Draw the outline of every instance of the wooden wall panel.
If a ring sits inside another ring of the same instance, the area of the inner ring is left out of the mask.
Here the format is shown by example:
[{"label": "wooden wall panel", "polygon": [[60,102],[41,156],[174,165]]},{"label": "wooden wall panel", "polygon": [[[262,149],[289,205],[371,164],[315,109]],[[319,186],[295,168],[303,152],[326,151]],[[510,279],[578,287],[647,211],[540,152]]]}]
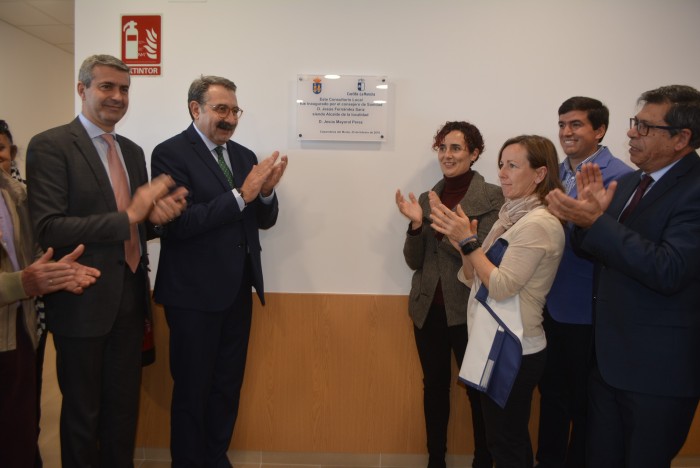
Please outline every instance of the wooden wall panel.
[{"label": "wooden wall panel", "polygon": [[[250,346],[240,410],[232,447],[238,450],[320,452],[379,453],[425,453],[425,438],[422,405],[422,376],[413,337],[412,322],[407,318],[407,296],[304,294],[271,293],[266,295],[267,305],[263,307],[255,300]],[[169,413],[172,385],[168,363],[168,332],[162,308],[156,305],[154,310],[157,353],[157,363],[144,369],[137,447],[169,447]],[[455,381],[451,393],[452,409],[448,439],[448,450],[452,453],[469,453],[473,451],[469,406],[464,387]],[[697,417],[682,455],[700,455],[700,425]],[[534,399],[531,432],[536,442],[538,399],[537,394]]]}]

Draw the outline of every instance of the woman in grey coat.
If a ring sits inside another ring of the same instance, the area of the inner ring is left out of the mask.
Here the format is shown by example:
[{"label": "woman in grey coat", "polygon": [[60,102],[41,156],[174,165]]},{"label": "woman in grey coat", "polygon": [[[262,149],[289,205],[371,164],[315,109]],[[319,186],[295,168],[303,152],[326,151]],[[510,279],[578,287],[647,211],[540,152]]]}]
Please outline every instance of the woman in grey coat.
[{"label": "woman in grey coat", "polygon": [[[428,192],[422,193],[418,199],[411,192],[406,200],[399,189],[396,193],[396,202],[401,213],[410,220],[403,251],[407,265],[414,271],[409,299],[409,314],[414,323],[414,334],[424,377],[424,409],[429,457],[428,468],[445,468],[446,441],[450,407],[449,395],[452,378],[452,353],[460,367],[467,343],[467,304],[470,290],[456,279],[462,264],[461,256],[448,240],[431,228]],[[436,151],[443,177],[432,189],[446,207],[453,208],[459,204],[470,219],[479,219],[478,234],[482,240],[490,230],[504,201],[500,187],[485,182],[484,178],[471,168],[484,150],[483,138],[475,126],[467,122],[458,121],[446,123],[435,135],[432,147]],[[487,448],[478,391],[467,387],[470,402],[475,446],[473,468],[492,468],[492,460]]]}]

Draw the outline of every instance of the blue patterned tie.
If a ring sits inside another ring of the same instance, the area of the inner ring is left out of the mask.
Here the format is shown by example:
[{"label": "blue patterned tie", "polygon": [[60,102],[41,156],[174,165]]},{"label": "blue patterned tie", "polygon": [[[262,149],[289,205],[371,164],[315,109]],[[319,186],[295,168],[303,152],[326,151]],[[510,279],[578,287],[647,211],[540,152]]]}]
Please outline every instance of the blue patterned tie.
[{"label": "blue patterned tie", "polygon": [[234,186],[234,182],[232,173],[225,161],[223,155],[223,148],[224,147],[220,146],[215,147],[215,151],[217,154],[217,160],[218,164],[223,172],[232,189]]}]

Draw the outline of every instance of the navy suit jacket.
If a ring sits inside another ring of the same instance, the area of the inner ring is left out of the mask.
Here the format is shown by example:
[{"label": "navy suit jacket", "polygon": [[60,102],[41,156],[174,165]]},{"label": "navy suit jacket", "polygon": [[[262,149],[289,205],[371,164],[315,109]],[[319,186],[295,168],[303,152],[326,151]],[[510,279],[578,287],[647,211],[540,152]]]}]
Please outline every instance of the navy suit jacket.
[{"label": "navy suit jacket", "polygon": [[[124,290],[123,285],[125,263],[124,242],[130,235],[127,212],[119,212],[107,172],[90,137],[78,117],[70,123],[41,133],[32,138],[27,148],[27,176],[29,208],[38,241],[44,250],[52,246],[55,250],[54,258],[58,259],[70,252],[80,243],[85,244],[85,251],[78,262],[101,270],[101,277],[81,295],[59,292],[45,296],[47,311],[47,324],[50,330],[59,335],[75,337],[92,337],[105,335],[112,328]],[[126,167],[132,192],[149,181],[143,150],[125,137],[117,136]],[[150,226],[143,222],[139,227],[143,265],[147,264],[146,239],[154,234]],[[146,310],[150,307],[149,286],[143,298]]]},{"label": "navy suit jacket", "polygon": [[658,395],[682,397],[696,397],[700,395],[700,159],[695,152],[684,157],[653,185],[624,223],[616,221],[639,182],[641,170],[622,177],[609,209],[588,229],[575,231],[575,243],[597,258],[594,298],[595,349],[600,373],[607,383],[619,389]]},{"label": "navy suit jacket", "polygon": [[[156,146],[152,155],[152,178],[164,173],[170,175],[178,185],[188,189],[187,207],[180,217],[168,224],[161,240],[160,258],[154,291],[155,300],[164,305],[199,310],[220,311],[231,305],[241,284],[249,252],[252,281],[260,299],[264,305],[264,291],[259,234],[259,229],[267,229],[275,224],[279,212],[276,194],[271,204],[265,204],[258,198],[241,210],[228,182],[213,156],[192,124],[185,131]],[[240,188],[257,160],[253,152],[237,143],[229,140],[226,145],[236,186]]]}]

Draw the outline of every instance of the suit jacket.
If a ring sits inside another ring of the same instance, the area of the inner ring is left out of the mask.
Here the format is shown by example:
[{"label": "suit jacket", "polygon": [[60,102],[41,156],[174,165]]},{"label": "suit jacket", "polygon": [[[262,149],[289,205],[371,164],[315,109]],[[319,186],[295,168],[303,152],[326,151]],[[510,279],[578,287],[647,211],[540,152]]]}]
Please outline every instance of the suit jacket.
[{"label": "suit jacket", "polygon": [[[558,271],[551,289],[547,297],[547,308],[552,318],[558,322],[576,324],[592,324],[592,298],[594,265],[592,259],[586,255],[575,251],[572,246],[570,237],[574,226],[570,223],[565,227],[566,244]],[[632,169],[619,159],[614,157],[606,146],[601,151],[596,157],[594,162],[599,165],[603,176],[603,183],[607,187],[611,181],[618,179],[623,175],[632,172]],[[569,164],[568,159],[560,164],[560,180],[565,176],[565,165]],[[575,198],[577,197],[577,190],[575,186],[569,195]]]},{"label": "suit jacket", "polygon": [[[165,233],[162,237],[160,257],[154,292],[155,300],[161,304],[197,310],[221,311],[231,305],[241,284],[247,261],[249,257],[253,284],[262,303],[264,304],[264,291],[259,234],[259,229],[267,229],[275,224],[278,214],[278,204],[276,194],[270,204],[265,204],[258,198],[241,210],[228,182],[213,156],[192,124],[183,132],[156,146],[152,155],[152,177],[165,173],[173,177],[178,186],[183,186],[188,190],[187,207],[179,218],[167,225]],[[237,143],[229,140],[226,145],[236,187],[240,187],[257,161],[255,153]]]},{"label": "suit jacket", "polygon": [[617,190],[609,208],[588,230],[576,230],[574,240],[582,249],[597,258],[594,298],[594,325],[595,347],[599,369],[606,382],[619,389],[666,396],[697,397],[700,392],[700,159],[695,152],[684,157],[653,185],[623,224],[616,220],[639,183],[641,170],[624,176],[619,180]]},{"label": "suit jacket", "polygon": [[[69,124],[48,130],[33,137],[27,148],[27,175],[30,212],[38,241],[43,249],[55,248],[54,258],[58,259],[70,252],[80,243],[85,244],[85,251],[78,262],[101,270],[101,278],[81,295],[59,292],[45,297],[48,329],[57,334],[72,337],[87,337],[104,335],[112,328],[123,293],[123,279],[125,264],[124,242],[130,236],[127,212],[119,212],[107,172],[90,137],[77,117]],[[117,140],[123,155],[132,191],[148,181],[143,149],[125,137],[118,136]],[[143,269],[147,266],[146,228],[143,222],[139,227]],[[144,296],[146,311],[150,305],[149,297]]]},{"label": "suit jacket", "polygon": [[[448,326],[458,325],[467,323],[467,305],[470,289],[457,280],[457,273],[462,266],[461,253],[454,248],[445,236],[439,242],[435,236],[435,232],[431,227],[428,191],[419,196],[419,203],[423,210],[424,222],[420,233],[416,235],[407,234],[403,251],[407,265],[414,271],[409,299],[409,314],[416,326],[421,329],[428,314],[439,279],[444,297]],[[467,191],[459,203],[470,219],[479,219],[478,236],[482,241],[491,229],[492,225],[498,218],[499,211],[505,200],[500,187],[485,182],[484,177],[475,171]],[[442,194],[445,183],[443,178],[432,188],[438,195]]]}]

